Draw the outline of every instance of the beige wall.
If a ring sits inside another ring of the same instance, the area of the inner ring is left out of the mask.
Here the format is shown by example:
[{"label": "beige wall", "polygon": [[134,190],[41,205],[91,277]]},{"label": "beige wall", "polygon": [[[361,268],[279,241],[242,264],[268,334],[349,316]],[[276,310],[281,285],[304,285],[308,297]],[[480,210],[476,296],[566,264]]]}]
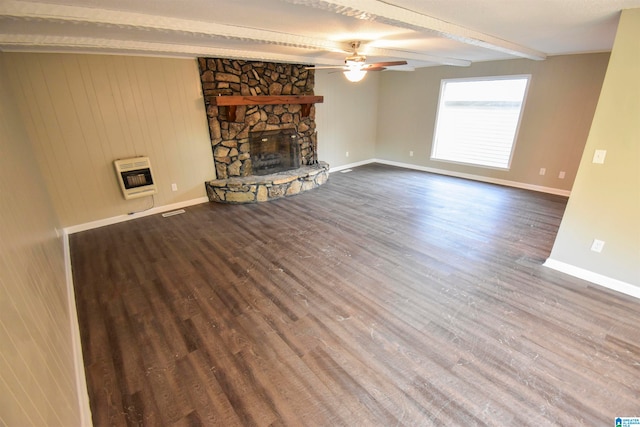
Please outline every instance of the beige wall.
[{"label": "beige wall", "polygon": [[[125,214],[151,206],[150,198],[123,200],[112,164],[114,159],[143,155],[150,157],[158,190],[155,200],[156,206],[173,204],[205,196],[204,181],[215,177],[205,112],[201,94],[196,60],[65,54],[5,54],[5,64],[18,106],[25,123],[29,139],[34,146],[38,163],[62,226],[66,227]],[[177,183],[178,192],[171,191],[171,183]]]},{"label": "beige wall", "polygon": [[0,322],[0,426],[80,426],[81,419],[76,390],[74,365],[62,243],[55,231],[59,224],[40,172],[34,165],[35,157],[23,124],[15,108],[15,102],[7,84],[8,78],[2,66],[6,55],[0,52]]},{"label": "beige wall", "polygon": [[[316,94],[325,95],[325,103],[316,105],[320,159],[335,167],[376,158],[566,190],[570,189],[585,140],[609,54],[555,57],[541,62],[521,60],[474,64],[471,68],[437,67],[408,72],[371,73],[359,84],[349,83],[340,72],[316,70]],[[126,201],[122,198],[112,166],[113,159],[137,155],[150,155],[159,189],[156,207],[205,197],[203,181],[213,178],[215,173],[195,60],[92,55],[52,54],[6,54],[6,69],[40,167],[62,225],[66,227],[121,215],[150,206],[149,198]],[[440,82],[442,78],[525,73],[533,74],[528,100],[511,172],[463,166],[429,160]],[[547,176],[538,175],[540,167],[547,168]],[[561,169],[567,173],[563,181],[557,177]],[[171,192],[171,183],[178,184],[178,192]],[[415,157],[407,156],[411,149]]]},{"label": "beige wall", "polygon": [[[318,135],[318,160],[327,161],[332,168],[375,158],[376,125],[378,98],[378,84],[381,73],[368,73],[364,80],[355,84],[348,82],[342,73],[331,70],[317,70],[315,76],[315,95],[324,95],[324,103],[316,105],[316,120]],[[348,150],[349,157],[345,156]]]},{"label": "beige wall", "polygon": [[[435,67],[419,69],[413,72],[384,72],[381,77],[380,86],[376,156],[381,159],[413,164],[425,167],[562,190],[571,189],[586,140],[607,65],[609,54],[604,53],[550,57],[546,61],[514,60],[477,63],[469,67]],[[528,94],[511,167],[508,171],[475,167],[430,160],[431,151],[441,80],[453,78],[510,75],[531,74],[531,79]],[[565,179],[558,179],[559,171],[566,171]],[[540,168],[546,168],[546,176],[539,175]],[[409,157],[409,151],[414,151],[414,157]]]},{"label": "beige wall", "polygon": [[[550,259],[640,287],[640,9],[623,11],[602,90],[572,193],[551,254]],[[607,150],[605,164],[591,163],[595,149]],[[606,241],[602,253],[597,253],[590,250],[593,239]]]}]

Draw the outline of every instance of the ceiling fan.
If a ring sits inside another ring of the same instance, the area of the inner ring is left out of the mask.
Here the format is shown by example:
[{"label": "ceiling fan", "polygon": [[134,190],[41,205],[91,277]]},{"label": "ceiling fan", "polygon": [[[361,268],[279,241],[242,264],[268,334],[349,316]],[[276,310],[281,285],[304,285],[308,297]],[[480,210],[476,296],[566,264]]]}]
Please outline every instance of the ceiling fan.
[{"label": "ceiling fan", "polygon": [[395,61],[381,62],[369,64],[366,63],[366,56],[359,54],[357,50],[360,46],[360,41],[350,42],[353,50],[353,54],[345,58],[345,66],[319,66],[305,67],[308,69],[341,69],[348,80],[352,82],[358,82],[363,79],[368,71],[380,71],[384,70],[388,67],[406,65],[407,61]]}]

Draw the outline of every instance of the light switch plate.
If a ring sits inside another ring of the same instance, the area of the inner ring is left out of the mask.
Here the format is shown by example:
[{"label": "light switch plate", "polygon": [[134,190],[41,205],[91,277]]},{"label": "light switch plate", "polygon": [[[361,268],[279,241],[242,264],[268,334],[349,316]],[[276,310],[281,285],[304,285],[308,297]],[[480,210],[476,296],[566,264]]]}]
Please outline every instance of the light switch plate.
[{"label": "light switch plate", "polygon": [[597,239],[594,239],[591,246],[591,250],[598,253],[602,252],[605,242],[601,240]]},{"label": "light switch plate", "polygon": [[604,164],[606,155],[606,150],[595,150],[593,158],[593,163],[600,164]]}]

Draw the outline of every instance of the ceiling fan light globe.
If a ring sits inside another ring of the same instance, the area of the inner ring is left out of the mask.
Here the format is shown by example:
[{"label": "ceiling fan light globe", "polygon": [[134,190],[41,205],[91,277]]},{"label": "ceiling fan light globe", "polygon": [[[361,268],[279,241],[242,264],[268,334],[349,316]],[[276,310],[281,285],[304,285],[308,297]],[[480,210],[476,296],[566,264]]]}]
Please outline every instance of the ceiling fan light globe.
[{"label": "ceiling fan light globe", "polygon": [[351,69],[343,72],[346,78],[351,82],[358,82],[362,80],[365,76],[367,72],[367,71],[359,69]]}]

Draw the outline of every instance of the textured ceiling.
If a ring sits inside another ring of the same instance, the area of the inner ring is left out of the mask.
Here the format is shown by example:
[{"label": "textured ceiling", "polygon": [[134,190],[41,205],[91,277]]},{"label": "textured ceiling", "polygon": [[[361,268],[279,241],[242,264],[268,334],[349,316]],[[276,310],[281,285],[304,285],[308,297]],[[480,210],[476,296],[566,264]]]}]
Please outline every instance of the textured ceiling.
[{"label": "textured ceiling", "polygon": [[611,50],[621,9],[640,8],[640,0],[332,0],[49,0],[38,2],[0,0],[0,51],[85,52],[176,56],[181,57],[209,56],[328,65],[341,65],[352,41],[362,41],[361,53],[367,54],[368,62],[405,59],[409,64],[406,69],[444,64],[466,66],[473,62],[515,58],[541,60],[550,55],[605,51]]}]

